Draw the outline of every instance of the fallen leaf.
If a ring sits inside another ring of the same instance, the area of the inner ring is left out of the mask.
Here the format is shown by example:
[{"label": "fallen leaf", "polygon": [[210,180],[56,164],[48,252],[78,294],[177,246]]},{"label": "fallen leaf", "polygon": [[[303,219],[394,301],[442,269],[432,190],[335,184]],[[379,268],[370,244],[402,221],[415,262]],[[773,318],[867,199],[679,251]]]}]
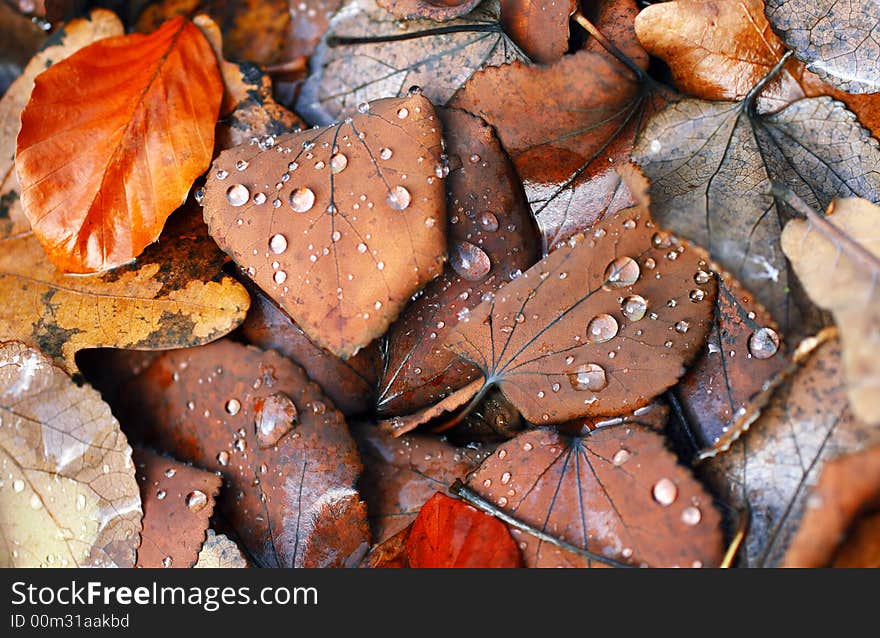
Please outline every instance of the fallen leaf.
[{"label": "fallen leaf", "polygon": [[880,54],[878,31],[880,19],[877,3],[871,0],[765,0],[765,12],[770,23],[800,59],[806,63],[808,69],[836,87],[851,93],[871,93],[880,91],[880,74],[876,62]]},{"label": "fallen leaf", "polygon": [[534,63],[549,64],[558,61],[567,52],[569,44],[569,18],[577,8],[577,0],[502,0],[501,13],[501,23],[505,31],[529,57]]},{"label": "fallen leaf", "polygon": [[401,20],[409,21],[419,19],[429,19],[438,22],[444,22],[468,14],[479,4],[481,0],[377,0],[377,5]]},{"label": "fallen leaf", "polygon": [[222,273],[223,256],[205,232],[204,225],[191,211],[184,210],[171,218],[162,241],[148,248],[135,263],[93,277],[74,277],[61,274],[50,264],[33,234],[27,233],[0,239],[0,297],[8,301],[0,307],[0,333],[38,346],[69,372],[76,372],[75,352],[85,348],[108,347],[158,350],[203,344],[227,334],[243,321],[249,304],[247,293],[234,279]]},{"label": "fallen leaf", "polygon": [[391,96],[405,96],[411,86],[423,87],[425,97],[437,106],[444,105],[469,76],[481,68],[523,59],[523,55],[502,31],[498,23],[498,0],[487,0],[470,14],[444,23],[442,32],[436,32],[437,24],[429,19],[402,22],[376,5],[374,0],[348,0],[336,14],[310,62],[311,75],[303,87],[295,109],[310,123],[323,125],[356,113],[359,104]]},{"label": "fallen leaf", "polygon": [[136,467],[136,475],[140,490],[143,513],[143,529],[141,533],[141,543],[137,551],[137,567],[157,568],[162,567],[189,568],[195,565],[204,542],[215,499],[220,488],[221,480],[217,475],[173,460],[146,449],[135,449],[133,457]]},{"label": "fallen leaf", "polygon": [[369,545],[369,538],[363,538],[363,529],[347,519],[348,535],[340,537],[333,524],[337,506],[350,511],[354,485],[362,466],[342,416],[299,367],[272,351],[266,352],[229,341],[220,341],[201,347],[163,353],[129,387],[120,410],[127,424],[159,449],[198,466],[224,475],[224,486],[218,501],[219,510],[258,565],[284,567],[339,567],[361,558]]},{"label": "fallen leaf", "polygon": [[437,491],[445,491],[456,479],[463,479],[477,468],[489,451],[482,448],[456,447],[436,436],[413,433],[397,438],[384,433],[369,423],[353,429],[364,463],[364,472],[359,484],[368,507],[373,536],[376,544],[381,544],[411,524],[423,504]]},{"label": "fallen leaf", "polygon": [[819,346],[775,394],[769,405],[744,436],[734,443],[730,450],[709,460],[705,472],[720,496],[733,508],[742,512],[748,507],[750,514],[749,532],[738,554],[741,566],[774,566],[780,564],[804,513],[810,490],[816,484],[826,462],[844,454],[853,453],[880,442],[880,431],[856,418],[847,403],[838,341],[833,339]]},{"label": "fallen leaf", "polygon": [[0,431],[0,464],[7,487],[0,492],[0,529],[4,542],[0,548],[0,567],[134,566],[141,528],[141,503],[129,446],[109,408],[91,387],[77,387],[63,371],[53,366],[51,359],[19,342],[0,342],[0,411],[4,426]]},{"label": "fallen leaf", "polygon": [[[45,44],[48,36],[38,23],[30,19],[15,10],[7,3],[0,3],[0,42],[4,42],[0,49],[0,96],[4,95],[11,84],[18,78],[29,61]],[[8,143],[6,139],[2,142]]]},{"label": "fallen leaf", "polygon": [[223,534],[218,534],[212,529],[208,529],[206,539],[199,553],[197,563],[192,567],[197,568],[247,568],[248,564],[237,545]]},{"label": "fallen leaf", "polygon": [[832,563],[838,551],[843,549],[848,530],[858,526],[859,517],[875,510],[880,504],[880,447],[874,447],[860,452],[841,456],[825,463],[818,480],[810,493],[800,527],[790,543],[782,564],[786,567],[825,567]]},{"label": "fallen leaf", "polygon": [[374,569],[383,568],[404,568],[408,567],[406,555],[406,546],[412,523],[393,536],[384,541],[373,546],[361,565],[361,567]]},{"label": "fallen leaf", "polygon": [[824,208],[836,196],[858,195],[873,199],[880,198],[880,154],[877,144],[842,105],[826,97],[802,99],[773,114],[754,114],[751,96],[739,103],[687,99],[672,105],[655,115],[643,132],[632,154],[651,181],[652,211],[659,225],[679,233],[708,250],[775,318],[784,334],[795,342],[821,327],[798,290],[778,242],[781,231],[792,212],[768,191],[772,181],[787,184],[811,206]]},{"label": "fallen leaf", "polygon": [[514,167],[501,147],[491,127],[475,117],[457,109],[440,109],[449,164],[449,174],[446,180],[446,194],[449,223],[447,230],[449,261],[441,276],[427,285],[420,296],[408,305],[397,321],[390,327],[383,342],[384,366],[376,407],[380,415],[405,415],[434,404],[480,376],[477,369],[441,346],[446,336],[463,317],[512,278],[535,263],[540,256],[539,237]]},{"label": "fallen leaf", "polygon": [[880,400],[880,368],[875,357],[880,341],[878,326],[880,319],[880,299],[877,295],[877,281],[880,276],[880,240],[875,231],[880,220],[880,207],[862,199],[836,199],[829,208],[824,218],[810,210],[807,221],[796,219],[789,221],[782,233],[782,248],[811,299],[819,306],[831,311],[840,332],[849,401],[855,416],[871,424],[880,423],[877,407]]},{"label": "fallen leaf", "polygon": [[[545,427],[525,433],[500,446],[467,481],[471,488],[508,515],[558,539],[625,564],[659,567],[711,567],[719,565],[722,553],[720,519],[709,495],[685,468],[679,465],[659,434],[643,426],[634,424],[603,428],[571,437]],[[591,567],[599,564],[518,530],[512,530],[528,567]]]},{"label": "fallen leaf", "polygon": [[49,258],[61,270],[80,273],[102,271],[130,262],[158,237],[168,216],[184,202],[194,179],[208,167],[213,149],[215,125],[222,95],[222,86],[210,47],[196,27],[179,17],[148,36],[137,34],[109,38],[90,44],[38,75],[27,106],[22,113],[16,151],[16,168],[21,187],[23,209]]},{"label": "fallen leaf", "polygon": [[528,426],[515,406],[506,399],[501,391],[496,388],[491,388],[483,397],[479,404],[465,414],[463,418],[452,427],[441,423],[438,427],[451,442],[463,445],[467,445],[476,442],[490,442],[505,441],[513,437]]},{"label": "fallen leaf", "polygon": [[703,344],[710,327],[716,285],[700,250],[655,227],[644,204],[604,217],[587,237],[579,236],[506,285],[492,300],[486,300],[455,328],[447,343],[454,352],[477,365],[484,373],[484,388],[496,384],[528,421],[540,424],[563,422],[585,416],[614,415],[640,408],[677,381]]},{"label": "fallen leaf", "polygon": [[0,237],[30,230],[30,225],[21,208],[21,191],[14,168],[15,145],[21,126],[21,112],[30,99],[35,77],[54,64],[68,57],[80,49],[98,40],[119,35],[124,32],[123,25],[113,12],[97,9],[90,13],[88,18],[73,20],[53,35],[44,48],[31,59],[20,76],[12,83],[0,100]]},{"label": "fallen leaf", "polygon": [[265,350],[273,349],[303,368],[311,380],[315,381],[346,417],[369,412],[373,407],[378,371],[380,366],[377,348],[370,345],[349,359],[342,359],[315,345],[296,324],[277,305],[254,286],[246,283],[253,303],[241,328],[242,334],[249,343]]},{"label": "fallen leaf", "polygon": [[443,399],[416,412],[403,416],[396,416],[379,421],[377,425],[381,430],[394,436],[400,436],[432,421],[441,417],[449,417],[454,412],[467,405],[473,400],[477,401],[476,396],[484,385],[483,380],[477,379],[462,388],[454,391]]},{"label": "fallen leaf", "polygon": [[441,272],[445,254],[445,202],[443,196],[440,125],[429,102],[417,92],[406,98],[375,101],[367,111],[334,126],[283,136],[260,145],[240,146],[222,153],[212,167],[204,197],[205,219],[215,240],[296,322],[313,342],[340,356],[348,357],[385,332],[413,294]]},{"label": "fallen leaf", "polygon": [[504,523],[482,512],[467,504],[438,492],[423,505],[412,526],[406,545],[406,555],[410,568],[505,568],[522,567],[523,560],[518,547]]},{"label": "fallen leaf", "polygon": [[286,38],[284,48],[284,59],[288,60],[303,56],[311,56],[322,37],[328,29],[331,20],[342,4],[341,0],[288,0],[289,12],[291,16],[290,29]]}]

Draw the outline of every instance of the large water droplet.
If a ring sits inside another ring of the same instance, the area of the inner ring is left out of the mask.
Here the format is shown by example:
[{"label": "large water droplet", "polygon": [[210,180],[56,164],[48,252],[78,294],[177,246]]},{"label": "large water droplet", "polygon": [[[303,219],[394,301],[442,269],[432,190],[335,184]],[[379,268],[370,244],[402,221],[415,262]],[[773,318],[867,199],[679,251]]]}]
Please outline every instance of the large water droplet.
[{"label": "large water droplet", "polygon": [[758,359],[767,359],[775,355],[779,348],[780,340],[778,335],[775,330],[767,327],[763,327],[753,333],[750,337],[748,343],[748,347],[751,354]]},{"label": "large water droplet", "polygon": [[479,281],[486,277],[491,269],[491,261],[489,257],[482,249],[475,245],[465,241],[454,241],[452,247],[452,253],[450,256],[450,262],[454,270],[463,278],[469,281]]},{"label": "large water droplet", "polygon": [[12,484],[14,492],[19,493],[23,491],[25,487],[24,481],[20,479],[15,479]]},{"label": "large water droplet", "polygon": [[315,195],[313,191],[306,187],[299,187],[292,192],[289,198],[289,202],[292,209],[296,212],[302,213],[311,210],[315,202]]},{"label": "large water droplet", "polygon": [[292,430],[298,419],[298,411],[292,399],[284,393],[276,393],[265,398],[255,401],[255,426],[258,440],[260,447],[265,448],[274,446],[286,434]]},{"label": "large water droplet", "polygon": [[694,506],[687,506],[682,512],[681,519],[686,525],[693,526],[697,525],[701,520],[701,513],[700,509]]},{"label": "large water droplet", "polygon": [[287,240],[285,236],[281,234],[276,234],[271,237],[269,244],[269,249],[275,254],[280,254],[284,253],[288,246]]},{"label": "large water droplet", "polygon": [[397,117],[400,119],[404,119],[408,117],[409,113],[408,109],[404,107],[401,107],[397,112]]},{"label": "large water droplet", "polygon": [[274,273],[273,277],[274,283],[281,285],[286,281],[287,277],[287,272],[278,270]]},{"label": "large water droplet", "polygon": [[620,466],[627,462],[631,458],[631,453],[626,449],[622,448],[613,455],[612,460],[613,465]]},{"label": "large water droplet", "polygon": [[391,158],[393,154],[393,150],[387,147],[383,147],[380,151],[379,155],[382,160],[387,160]]},{"label": "large water droplet", "polygon": [[611,339],[617,335],[619,328],[617,320],[612,316],[608,314],[601,314],[594,317],[589,323],[587,327],[587,336],[589,341],[595,343],[602,343]]},{"label": "large water droplet", "polygon": [[330,167],[332,173],[337,174],[343,171],[347,166],[348,160],[346,156],[341,153],[337,153],[330,158]]},{"label": "large water droplet", "polygon": [[590,363],[578,367],[576,371],[568,375],[570,383],[573,389],[580,391],[589,390],[596,392],[604,389],[607,385],[607,377],[604,369],[596,363]]},{"label": "large water droplet", "polygon": [[386,199],[387,202],[390,207],[395,210],[404,210],[411,204],[411,196],[408,190],[402,186],[398,185],[391,189]]},{"label": "large water droplet", "polygon": [[621,305],[621,311],[627,319],[634,322],[643,319],[646,314],[648,305],[646,300],[641,295],[630,295],[624,299]]},{"label": "large water droplet", "polygon": [[640,273],[640,269],[636,261],[629,257],[623,256],[616,259],[609,264],[604,275],[606,288],[619,288],[632,285],[638,280]]},{"label": "large water droplet", "polygon": [[225,405],[225,410],[229,415],[234,416],[238,414],[241,408],[241,404],[239,400],[233,398],[228,401]]},{"label": "large water droplet", "polygon": [[247,203],[250,198],[250,193],[247,187],[241,184],[235,184],[227,189],[226,194],[227,199],[230,204],[235,207],[239,207]]},{"label": "large water droplet", "polygon": [[662,478],[653,485],[652,494],[655,501],[664,506],[668,506],[672,504],[677,497],[677,488],[674,482],[667,478]]},{"label": "large water droplet", "polygon": [[487,231],[494,232],[498,230],[499,226],[499,222],[496,215],[490,211],[486,211],[479,215],[478,220],[481,226]]},{"label": "large water droplet", "polygon": [[187,508],[194,512],[197,512],[201,510],[207,505],[208,501],[206,494],[199,490],[195,490],[186,495],[185,500],[185,504]]}]

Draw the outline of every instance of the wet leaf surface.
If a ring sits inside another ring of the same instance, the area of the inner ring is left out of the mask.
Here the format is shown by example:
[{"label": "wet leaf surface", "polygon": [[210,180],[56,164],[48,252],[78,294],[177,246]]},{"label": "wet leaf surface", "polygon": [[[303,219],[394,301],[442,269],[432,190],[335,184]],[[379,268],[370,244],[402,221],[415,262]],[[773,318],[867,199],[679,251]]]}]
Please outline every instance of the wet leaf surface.
[{"label": "wet leaf surface", "polygon": [[221,478],[215,474],[179,462],[146,449],[140,448],[135,450],[133,456],[143,509],[143,529],[141,535],[141,543],[137,551],[137,567],[163,568],[189,568],[195,565],[204,542],[215,499],[220,488]]},{"label": "wet leaf surface", "polygon": [[212,154],[215,124],[222,95],[222,84],[209,45],[195,26],[181,18],[169,22],[151,35],[126,35],[95,42],[57,63],[36,77],[30,100],[21,115],[21,126],[16,145],[16,170],[21,186],[23,209],[49,258],[62,270],[79,273],[101,271],[128,263],[158,238],[168,216],[184,202],[193,180],[207,168]]},{"label": "wet leaf surface", "polygon": [[515,406],[506,399],[501,391],[496,388],[491,388],[484,396],[481,401],[456,424],[451,428],[441,422],[438,427],[450,441],[463,445],[469,445],[475,442],[486,443],[508,440],[517,434],[528,426]]},{"label": "wet leaf surface", "polygon": [[540,248],[538,234],[514,167],[507,157],[490,127],[477,118],[457,109],[441,109],[449,167],[446,188],[448,224],[447,230],[449,261],[440,277],[428,284],[420,296],[410,304],[388,331],[383,342],[384,364],[376,410],[382,415],[405,415],[434,404],[479,377],[479,370],[456,356],[441,344],[459,321],[511,279],[538,261]]},{"label": "wet leaf surface", "polygon": [[[362,466],[341,414],[297,366],[272,351],[266,352],[228,341],[219,341],[204,347],[163,353],[128,389],[121,411],[128,425],[156,447],[179,458],[223,475],[224,485],[217,505],[258,566],[312,567],[342,566],[362,557],[370,540],[353,521],[359,512],[353,487]],[[340,534],[333,521],[346,520],[347,534]]]},{"label": "wet leaf surface", "polygon": [[0,567],[133,566],[140,537],[142,512],[131,449],[116,420],[97,392],[88,387],[79,387],[45,355],[19,342],[0,342],[0,412],[4,426],[0,431],[0,463],[4,484],[0,492],[0,533],[5,541],[0,548]]},{"label": "wet leaf surface", "polygon": [[220,271],[225,258],[207,235],[204,226],[192,210],[184,210],[170,220],[163,240],[151,246],[134,263],[97,276],[75,277],[62,274],[50,264],[33,234],[29,233],[0,238],[0,297],[8,301],[0,306],[0,333],[38,346],[71,373],[76,371],[75,353],[83,348],[110,347],[158,350],[202,344],[227,334],[243,321],[250,301],[244,288]]},{"label": "wet leaf surface", "polygon": [[[366,112],[337,125],[265,140],[261,145],[243,145],[222,153],[211,168],[204,199],[205,217],[211,233],[222,249],[229,253],[255,283],[277,301],[315,343],[342,357],[350,356],[385,331],[414,293],[441,272],[445,251],[445,220],[439,123],[429,102],[417,93],[405,98],[374,102]],[[389,224],[400,230],[387,233]]]},{"label": "wet leaf surface", "polygon": [[198,568],[247,568],[248,564],[237,545],[223,534],[216,534],[214,530],[208,528],[206,540],[199,552],[197,563],[193,567]]},{"label": "wet leaf surface", "polygon": [[394,436],[400,436],[430,422],[447,420],[455,418],[453,414],[468,405],[480,391],[484,384],[481,379],[477,379],[462,388],[456,390],[441,400],[413,413],[403,416],[396,416],[379,421],[377,425],[381,430]]},{"label": "wet leaf surface", "polygon": [[[360,103],[396,95],[404,96],[412,85],[422,87],[427,98],[437,106],[444,105],[469,76],[481,68],[523,59],[523,55],[498,26],[498,6],[496,0],[487,0],[469,15],[443,23],[445,29],[461,29],[454,32],[435,33],[438,24],[431,20],[415,20],[402,23],[371,0],[349,0],[331,20],[329,29],[310,62],[311,74],[300,95],[296,109],[312,124],[325,124],[355,114]],[[383,42],[348,43],[346,38],[386,38],[394,36],[394,40]]]},{"label": "wet leaf surface", "polygon": [[569,18],[576,9],[577,4],[576,0],[503,0],[501,10],[501,23],[505,31],[529,57],[535,63],[548,64],[558,61],[568,51],[569,41]]},{"label": "wet leaf surface", "polygon": [[480,4],[480,0],[377,0],[377,5],[401,20],[429,19],[438,22],[444,22],[470,13],[476,6]]},{"label": "wet leaf surface", "polygon": [[[513,517],[556,538],[625,564],[672,567],[717,566],[722,555],[720,517],[704,489],[665,447],[662,436],[643,426],[634,424],[603,428],[582,436],[568,436],[546,428],[529,431],[498,447],[468,482],[472,489]],[[511,531],[521,550],[527,567],[590,567],[603,565],[516,530]]]}]

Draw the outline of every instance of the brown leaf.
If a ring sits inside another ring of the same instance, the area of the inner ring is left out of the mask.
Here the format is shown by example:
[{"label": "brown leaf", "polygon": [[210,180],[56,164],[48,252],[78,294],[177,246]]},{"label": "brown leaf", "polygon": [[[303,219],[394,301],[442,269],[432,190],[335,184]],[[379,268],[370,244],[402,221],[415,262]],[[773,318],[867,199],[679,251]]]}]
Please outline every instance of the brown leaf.
[{"label": "brown leaf", "polygon": [[261,566],[323,567],[347,565],[353,558],[348,552],[369,543],[358,526],[349,524],[349,535],[340,539],[330,520],[323,520],[340,503],[350,506],[353,487],[361,468],[354,442],[349,435],[342,416],[299,367],[274,352],[265,352],[228,341],[219,341],[207,346],[164,353],[129,387],[122,410],[127,422],[158,448],[208,470],[220,472],[226,481],[217,505],[254,560]]},{"label": "brown leaf", "polygon": [[445,203],[443,194],[440,127],[430,103],[418,93],[405,98],[374,102],[368,111],[335,126],[283,136],[262,145],[240,146],[222,153],[212,167],[204,197],[205,217],[213,237],[264,291],[277,301],[315,343],[342,357],[350,356],[385,331],[414,293],[441,272],[445,249]]},{"label": "brown leaf", "polygon": [[880,47],[876,34],[880,20],[880,13],[876,3],[869,0],[766,0],[766,15],[773,28],[780,33],[788,46],[794,50],[797,57],[806,63],[809,70],[814,72],[827,82],[850,93],[872,93],[880,91],[880,74],[876,62],[880,54]]},{"label": "brown leaf", "polygon": [[16,234],[30,229],[30,225],[21,208],[21,191],[14,168],[15,142],[21,127],[21,113],[30,98],[36,76],[55,63],[66,58],[83,47],[104,38],[120,35],[124,32],[123,25],[113,12],[97,8],[88,17],[71,21],[53,39],[46,47],[31,59],[21,75],[10,86],[0,100],[0,237]]},{"label": "brown leaf", "polygon": [[[720,516],[712,505],[712,499],[685,468],[677,464],[674,455],[665,448],[662,436],[639,424],[603,428],[578,436],[567,436],[545,427],[525,433],[498,448],[467,481],[471,488],[511,516],[543,532],[581,548],[627,564],[672,567],[716,566],[722,558]],[[513,536],[519,543],[527,567],[591,567],[599,564],[514,529]]]},{"label": "brown leaf", "polygon": [[383,433],[371,425],[362,425],[352,430],[364,460],[364,472],[360,485],[369,510],[374,540],[379,545],[411,524],[422,505],[438,490],[445,491],[456,479],[463,479],[478,466],[488,453],[479,448],[456,447],[433,435],[411,434],[397,438]]},{"label": "brown leaf", "polygon": [[479,377],[479,370],[442,347],[442,342],[459,320],[518,273],[534,264],[540,256],[538,234],[515,170],[490,127],[477,118],[457,109],[440,109],[450,170],[445,184],[449,225],[447,230],[449,262],[440,277],[428,284],[420,296],[410,304],[388,331],[383,346],[384,370],[379,386],[377,409],[381,415],[404,415],[433,404]]},{"label": "brown leaf", "polygon": [[449,440],[458,444],[465,445],[474,442],[489,442],[504,441],[513,437],[528,426],[515,406],[506,399],[501,391],[496,388],[491,388],[483,397],[479,404],[469,411],[451,428],[446,424],[440,423],[437,431],[442,431]]},{"label": "brown leaf", "polygon": [[83,348],[106,347],[158,350],[202,344],[220,337],[234,329],[244,318],[249,302],[246,291],[232,278],[222,274],[223,255],[207,235],[201,221],[190,210],[171,217],[163,240],[147,249],[136,262],[94,277],[74,277],[61,274],[48,262],[36,238],[30,233],[0,239],[0,298],[7,300],[0,308],[0,333],[36,345],[70,372],[76,372],[75,353]]},{"label": "brown leaf", "polygon": [[216,534],[213,529],[208,529],[206,539],[199,553],[197,563],[192,567],[197,568],[247,568],[248,564],[237,545],[223,534]]},{"label": "brown leaf", "polygon": [[374,0],[348,0],[330,22],[329,29],[310,62],[311,74],[300,94],[296,108],[310,123],[323,125],[356,113],[359,104],[391,96],[405,96],[411,86],[423,87],[425,96],[438,106],[444,105],[469,76],[481,68],[523,59],[523,54],[498,27],[498,0],[488,0],[468,15],[443,23],[443,32],[436,32],[437,24],[431,20],[414,20],[402,22],[376,5]]},{"label": "brown leaf", "polygon": [[173,460],[146,449],[140,448],[135,450],[133,456],[136,467],[136,475],[140,488],[143,513],[143,527],[140,546],[137,551],[137,567],[162,567],[189,568],[195,565],[204,542],[215,499],[220,488],[221,480],[217,475]]},{"label": "brown leaf", "polygon": [[800,527],[792,539],[782,564],[786,567],[824,567],[832,563],[837,553],[846,549],[845,539],[848,531],[858,527],[860,516],[875,511],[880,505],[880,447],[875,447],[859,452],[841,456],[826,463],[816,484],[810,493]]},{"label": "brown leaf", "polygon": [[481,379],[477,379],[462,388],[454,391],[443,399],[416,412],[403,416],[397,416],[379,421],[378,426],[382,431],[395,436],[400,436],[434,420],[444,415],[448,415],[469,403],[480,391],[484,384]]},{"label": "brown leaf", "polygon": [[838,342],[832,339],[820,346],[776,393],[768,406],[746,434],[725,453],[710,460],[705,469],[718,493],[735,509],[742,511],[748,506],[751,513],[749,531],[738,557],[742,566],[773,566],[780,563],[804,513],[810,490],[816,483],[826,462],[843,454],[855,452],[880,442],[880,431],[855,418],[847,403]]},{"label": "brown leaf", "polygon": [[518,46],[536,63],[549,64],[557,61],[568,51],[569,37],[569,18],[578,6],[576,0],[502,0],[501,15],[501,23],[505,31]]},{"label": "brown leaf", "polygon": [[498,385],[506,397],[534,424],[558,423],[585,416],[614,415],[646,405],[654,397],[675,383],[684,371],[684,365],[696,356],[708,333],[716,286],[715,278],[702,269],[707,267],[700,250],[655,227],[644,204],[603,218],[588,237],[579,236],[506,285],[493,299],[484,302],[456,327],[449,339],[449,348],[482,369],[486,386]]},{"label": "brown leaf", "polygon": [[438,22],[444,22],[468,14],[479,4],[482,0],[377,0],[377,5],[401,20],[429,19]]},{"label": "brown leaf", "polygon": [[372,344],[348,359],[342,359],[315,345],[296,324],[277,305],[254,286],[246,283],[253,301],[242,328],[242,334],[248,342],[262,349],[273,349],[304,368],[309,378],[316,382],[339,409],[348,417],[370,411],[374,405],[374,397],[379,367],[378,349]]},{"label": "brown leaf", "polygon": [[0,413],[3,423],[0,433],[0,464],[7,487],[0,491],[0,535],[5,540],[0,547],[0,567],[133,566],[140,539],[142,510],[130,448],[109,408],[90,387],[77,387],[63,371],[53,366],[52,359],[18,341],[0,342]]},{"label": "brown leaf", "polygon": [[62,270],[81,273],[105,270],[130,262],[158,237],[168,216],[184,202],[194,179],[208,167],[213,150],[214,130],[223,90],[211,48],[196,27],[179,17],[148,36],[133,34],[97,41],[50,67],[36,78],[29,102],[22,113],[16,151],[16,168],[22,191],[22,205],[34,231],[53,263]]},{"label": "brown leaf", "polygon": [[808,220],[790,220],[782,234],[782,248],[810,297],[816,304],[832,312],[841,334],[844,367],[846,372],[848,397],[854,413],[860,419],[875,425],[880,423],[880,369],[876,357],[880,341],[878,326],[880,319],[880,297],[877,293],[877,281],[880,276],[880,238],[875,234],[880,218],[880,207],[861,199],[835,199],[823,218],[811,211]]},{"label": "brown leaf", "polygon": [[[7,3],[0,3],[0,40],[3,44],[0,48],[0,96],[4,95],[9,87],[20,75],[30,59],[45,45],[48,36],[38,23],[26,17],[15,10]],[[3,140],[6,145],[14,139],[14,135],[11,141]]]}]

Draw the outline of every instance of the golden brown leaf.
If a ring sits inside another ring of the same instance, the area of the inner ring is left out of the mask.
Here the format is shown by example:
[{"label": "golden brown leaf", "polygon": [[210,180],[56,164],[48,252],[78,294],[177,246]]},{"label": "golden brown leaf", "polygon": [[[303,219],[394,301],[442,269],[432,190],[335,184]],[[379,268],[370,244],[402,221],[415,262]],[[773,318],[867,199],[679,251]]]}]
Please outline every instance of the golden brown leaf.
[{"label": "golden brown leaf", "polygon": [[248,564],[237,545],[225,535],[216,533],[213,529],[208,529],[206,540],[198,554],[198,560],[193,568],[247,568]]}]

